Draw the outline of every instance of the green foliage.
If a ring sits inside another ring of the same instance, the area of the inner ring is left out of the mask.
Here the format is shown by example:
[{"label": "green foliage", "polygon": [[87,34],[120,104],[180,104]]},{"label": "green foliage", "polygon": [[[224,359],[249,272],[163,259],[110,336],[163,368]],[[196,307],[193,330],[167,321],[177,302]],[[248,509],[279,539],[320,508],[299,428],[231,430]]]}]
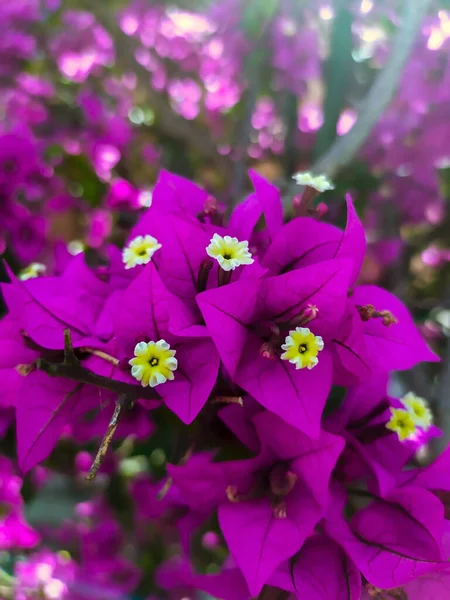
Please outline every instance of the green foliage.
[{"label": "green foliage", "polygon": [[321,156],[330,146],[336,137],[336,128],[339,117],[345,105],[348,92],[347,86],[353,62],[352,53],[352,28],[353,18],[345,0],[335,0],[336,13],[331,34],[329,57],[324,65],[325,97],[323,109],[324,115],[324,123],[318,134],[315,149],[316,156]]},{"label": "green foliage", "polygon": [[62,177],[67,181],[68,187],[74,195],[81,196],[90,206],[95,207],[99,205],[107,189],[106,184],[100,181],[86,156],[82,155],[66,155],[60,164],[56,169],[56,174]]},{"label": "green foliage", "polygon": [[245,3],[242,18],[242,24],[244,30],[250,38],[255,40],[261,37],[265,30],[267,25],[277,12],[279,0],[267,0],[263,1],[259,0],[250,0]]}]

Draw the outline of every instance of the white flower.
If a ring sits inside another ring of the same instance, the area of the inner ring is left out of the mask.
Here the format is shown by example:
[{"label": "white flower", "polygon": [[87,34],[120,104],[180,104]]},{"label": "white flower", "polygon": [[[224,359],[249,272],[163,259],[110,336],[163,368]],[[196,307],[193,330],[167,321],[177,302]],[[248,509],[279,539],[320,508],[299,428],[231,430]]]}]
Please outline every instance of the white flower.
[{"label": "white flower", "polygon": [[223,237],[216,233],[211,240],[211,243],[206,247],[206,251],[209,256],[217,260],[221,268],[225,271],[230,271],[241,265],[248,265],[253,263],[254,261],[251,254],[248,249],[248,241],[239,242],[236,237],[231,237],[227,235]]},{"label": "white flower", "polygon": [[123,251],[123,261],[127,270],[135,267],[138,265],[143,265],[149,263],[154,253],[163,246],[159,244],[157,239],[150,235],[138,236],[131,241]]},{"label": "white flower", "polygon": [[19,273],[19,279],[23,281],[34,278],[38,277],[46,272],[46,266],[40,263],[32,263],[24,269]]},{"label": "white flower", "polygon": [[319,192],[323,192],[329,190],[335,189],[334,185],[324,174],[315,176],[309,172],[300,172],[293,175],[293,179],[295,180],[297,184],[313,188]]},{"label": "white flower", "polygon": [[322,337],[314,335],[309,328],[298,327],[294,330],[289,331],[289,335],[285,339],[285,343],[280,347],[285,351],[281,356],[281,360],[286,360],[295,365],[296,370],[306,368],[310,370],[318,364],[318,353],[324,349],[324,343]]},{"label": "white flower", "polygon": [[412,392],[408,392],[400,401],[411,416],[414,424],[420,427],[425,431],[429,429],[433,421],[433,416],[425,399],[418,396]]},{"label": "white flower", "polygon": [[151,341],[147,343],[145,342],[140,342],[135,346],[134,353],[135,357],[129,361],[132,376],[139,381],[143,387],[155,387],[175,378],[173,372],[178,368],[178,362],[175,357],[176,351],[171,349],[169,344],[164,339],[157,342]]}]

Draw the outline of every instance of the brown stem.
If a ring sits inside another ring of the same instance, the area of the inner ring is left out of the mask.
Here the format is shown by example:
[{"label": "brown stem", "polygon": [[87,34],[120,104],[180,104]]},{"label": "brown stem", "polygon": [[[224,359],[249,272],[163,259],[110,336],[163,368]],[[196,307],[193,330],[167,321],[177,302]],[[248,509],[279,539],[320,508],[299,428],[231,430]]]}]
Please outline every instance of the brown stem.
[{"label": "brown stem", "polygon": [[153,389],[140,387],[99,375],[79,364],[55,363],[40,357],[36,363],[36,367],[52,377],[60,377],[86,384],[90,384],[119,394],[124,394],[135,400],[139,398],[160,400],[159,396]]},{"label": "brown stem", "polygon": [[106,455],[118,426],[122,412],[124,406],[130,404],[129,398],[125,395],[120,395],[116,401],[115,408],[112,416],[93,463],[88,473],[85,477],[86,481],[93,481],[96,477],[98,472],[104,461]]}]

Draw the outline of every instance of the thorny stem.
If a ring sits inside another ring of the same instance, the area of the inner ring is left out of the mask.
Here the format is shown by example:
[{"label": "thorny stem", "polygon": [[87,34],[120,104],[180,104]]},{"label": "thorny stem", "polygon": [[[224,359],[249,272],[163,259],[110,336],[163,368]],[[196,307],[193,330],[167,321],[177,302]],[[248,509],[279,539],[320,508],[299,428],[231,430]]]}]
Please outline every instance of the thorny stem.
[{"label": "thorny stem", "polygon": [[140,398],[160,400],[159,396],[151,389],[139,387],[131,384],[114,380],[110,378],[99,375],[81,365],[51,362],[42,358],[37,361],[36,365],[37,369],[43,371],[52,377],[60,377],[86,384],[90,384],[120,394],[124,394],[135,399]]},{"label": "thorny stem", "polygon": [[85,478],[87,482],[93,481],[96,477],[98,472],[104,461],[105,457],[113,438],[119,424],[121,414],[124,407],[131,409],[133,405],[128,396],[124,395],[120,395],[116,401],[115,408],[111,419],[101,443],[93,463],[88,473]]}]

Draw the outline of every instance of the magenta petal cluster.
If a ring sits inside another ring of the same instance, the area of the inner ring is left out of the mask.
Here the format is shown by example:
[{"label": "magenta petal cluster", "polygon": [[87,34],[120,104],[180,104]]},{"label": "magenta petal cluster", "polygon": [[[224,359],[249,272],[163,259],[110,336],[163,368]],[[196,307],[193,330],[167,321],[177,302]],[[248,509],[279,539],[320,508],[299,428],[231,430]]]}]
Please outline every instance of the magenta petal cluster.
[{"label": "magenta petal cluster", "polygon": [[[8,268],[9,282],[1,286],[8,313],[0,323],[1,409],[15,411],[19,465],[24,473],[48,458],[60,439],[88,442],[103,435],[131,438],[137,444],[150,440],[162,414],[185,433],[173,443],[173,459],[167,466],[167,480],[140,473],[129,487],[135,505],[136,539],[145,540],[145,523],[156,518],[168,540],[178,537],[180,556],[158,567],[157,580],[175,599],[197,590],[232,600],[257,597],[266,586],[276,586],[297,599],[353,600],[406,586],[420,587],[416,577],[445,577],[449,553],[446,496],[450,491],[447,452],[426,468],[409,469],[410,459],[427,441],[441,433],[432,425],[425,401],[412,395],[394,399],[386,389],[390,372],[438,359],[422,339],[406,307],[393,295],[373,285],[357,285],[366,249],[364,231],[349,195],[345,230],[321,221],[319,214],[297,217],[285,223],[279,190],[254,171],[249,174],[255,191],[226,218],[223,206],[193,183],[163,170],[153,192],[152,203],[140,215],[121,251],[107,246],[100,264],[89,265],[83,253],[66,259],[62,269],[19,280]],[[87,582],[102,590],[104,572],[113,569],[118,573],[112,589],[119,593],[130,591],[139,576],[119,551],[122,541],[120,530],[101,504],[83,505],[90,527],[68,527],[82,549],[83,562],[75,567],[69,560],[62,567],[51,553],[45,559],[52,577],[70,592]],[[22,524],[19,503],[14,495],[4,499],[10,508],[2,529],[3,545],[33,546],[36,535]],[[190,549],[201,533],[205,553],[226,546],[230,555],[216,574],[197,573],[190,561]],[[134,190],[119,191],[117,181],[109,192],[108,203],[129,202]],[[35,556],[20,571],[19,578],[33,582]],[[81,452],[75,461],[80,473],[87,473],[89,456]],[[112,456],[103,466],[104,475],[118,468]],[[119,467],[125,474],[138,467],[124,459]],[[346,388],[344,398],[335,404],[337,386]],[[5,479],[11,487],[15,481],[5,462]],[[82,14],[74,22],[84,28]]]}]

